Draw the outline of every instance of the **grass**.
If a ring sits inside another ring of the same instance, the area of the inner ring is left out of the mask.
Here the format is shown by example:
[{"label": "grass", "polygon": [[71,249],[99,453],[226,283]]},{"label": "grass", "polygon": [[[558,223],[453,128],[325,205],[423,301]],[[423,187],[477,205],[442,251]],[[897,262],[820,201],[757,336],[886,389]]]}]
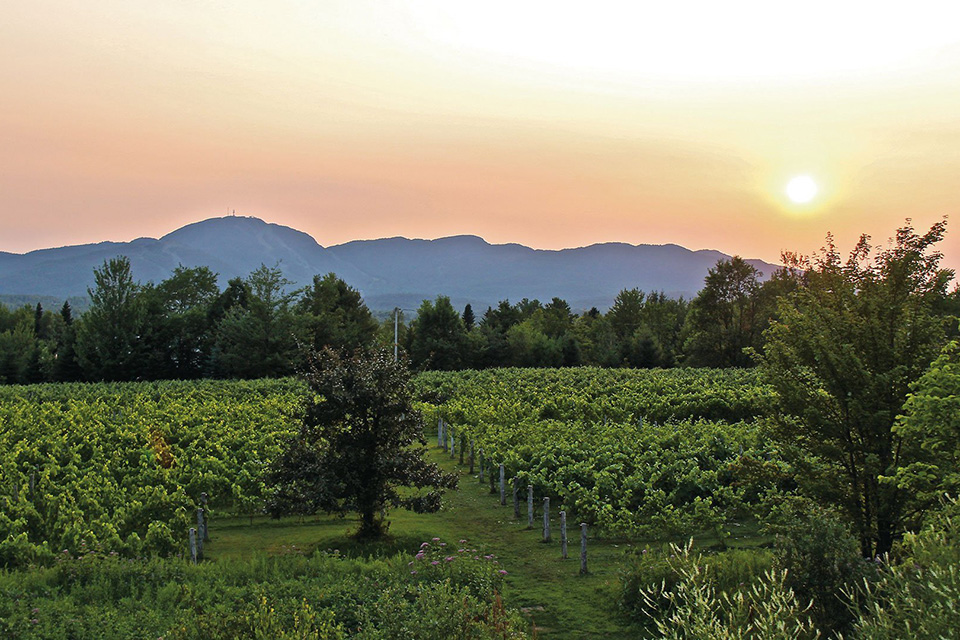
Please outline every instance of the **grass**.
[{"label": "grass", "polygon": [[439,449],[431,449],[428,456],[446,469],[460,474],[459,490],[447,493],[443,510],[434,514],[419,514],[398,510],[390,512],[389,539],[376,542],[358,542],[349,535],[358,528],[355,519],[326,516],[274,520],[263,517],[256,517],[252,526],[248,518],[214,519],[211,523],[211,540],[205,548],[207,559],[252,557],[257,554],[336,549],[346,556],[390,556],[401,553],[413,556],[421,543],[434,537],[453,542],[466,538],[473,545],[495,555],[508,572],[504,594],[506,602],[522,609],[540,638],[634,638],[636,634],[627,621],[616,613],[617,568],[625,543],[621,541],[588,539],[588,575],[579,575],[579,525],[569,522],[569,558],[561,559],[559,536],[559,513],[552,514],[552,543],[543,543],[539,512],[536,527],[527,527],[525,504],[522,522],[513,520],[512,502],[501,508],[498,495],[490,494],[488,484],[481,484]]},{"label": "grass", "polygon": [[[257,517],[252,525],[247,517],[212,521],[211,540],[206,549],[208,559],[235,557],[248,558],[257,554],[336,549],[346,556],[391,556],[399,553],[413,556],[422,542],[437,536],[450,543],[466,538],[471,544],[495,555],[508,573],[503,596],[508,604],[523,609],[538,637],[558,640],[568,638],[635,638],[643,634],[616,610],[619,580],[618,571],[624,551],[643,542],[598,538],[588,531],[588,575],[579,575],[579,523],[568,522],[568,559],[561,559],[558,511],[551,514],[552,543],[542,543],[541,516],[539,510],[533,529],[527,525],[525,500],[520,521],[514,520],[512,502],[500,507],[498,494],[490,494],[488,484],[482,484],[440,450],[432,447],[427,456],[446,470],[460,474],[459,489],[445,495],[444,509],[434,514],[416,514],[400,510],[390,512],[389,538],[376,542],[359,542],[350,537],[357,527],[355,519],[326,516],[274,520]],[[740,547],[758,544],[755,528],[746,525],[730,543]],[[717,541],[702,537],[697,544],[707,546]]]}]

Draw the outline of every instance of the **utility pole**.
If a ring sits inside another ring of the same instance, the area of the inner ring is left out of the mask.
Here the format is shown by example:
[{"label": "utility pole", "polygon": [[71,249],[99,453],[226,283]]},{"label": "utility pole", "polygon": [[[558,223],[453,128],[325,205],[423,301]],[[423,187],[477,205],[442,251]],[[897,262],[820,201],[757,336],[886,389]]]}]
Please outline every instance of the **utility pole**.
[{"label": "utility pole", "polygon": [[400,311],[399,307],[395,307],[395,320],[394,353],[394,357],[395,363],[398,359],[398,329],[399,315]]}]

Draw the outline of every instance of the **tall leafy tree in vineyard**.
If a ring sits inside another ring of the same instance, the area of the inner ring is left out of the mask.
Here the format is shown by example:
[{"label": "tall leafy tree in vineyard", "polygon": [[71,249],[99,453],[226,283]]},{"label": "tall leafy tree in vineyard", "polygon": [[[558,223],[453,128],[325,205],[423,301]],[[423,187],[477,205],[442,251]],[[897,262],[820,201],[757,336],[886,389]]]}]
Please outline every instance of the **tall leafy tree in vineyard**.
[{"label": "tall leafy tree in vineyard", "polygon": [[805,277],[796,292],[781,299],[777,318],[766,332],[766,345],[762,363],[769,381],[778,391],[785,414],[779,424],[783,442],[800,447],[806,488],[823,500],[838,504],[855,524],[864,556],[888,553],[913,509],[914,495],[889,479],[908,463],[911,449],[894,427],[911,387],[937,355],[944,339],[944,317],[937,313],[953,272],[939,267],[941,254],[934,249],[946,230],[943,221],[924,234],[918,235],[909,223],[897,231],[895,241],[871,260],[871,247],[865,235],[844,263],[829,236],[824,252],[810,263],[792,265],[806,269]]},{"label": "tall leafy tree in vineyard", "polygon": [[375,538],[385,534],[389,523],[383,518],[388,507],[402,507],[419,513],[436,511],[440,508],[442,490],[456,487],[456,476],[444,473],[435,465],[424,460],[425,445],[420,414],[412,406],[409,371],[404,361],[394,362],[392,349],[347,354],[325,349],[310,357],[305,377],[311,392],[311,399],[304,410],[299,434],[290,441],[286,450],[275,463],[267,481],[274,489],[267,508],[272,515],[357,512],[360,516],[359,538]]}]

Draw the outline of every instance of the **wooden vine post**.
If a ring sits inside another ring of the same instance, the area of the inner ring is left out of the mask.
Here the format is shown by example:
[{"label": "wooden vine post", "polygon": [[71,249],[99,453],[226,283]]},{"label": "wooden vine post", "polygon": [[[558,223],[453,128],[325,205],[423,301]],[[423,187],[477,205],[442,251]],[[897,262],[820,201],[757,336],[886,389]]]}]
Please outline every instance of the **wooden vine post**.
[{"label": "wooden vine post", "polygon": [[562,559],[567,559],[568,555],[567,540],[566,511],[560,511],[560,522],[561,544],[561,555]]},{"label": "wooden vine post", "polygon": [[533,486],[529,484],[527,488],[528,490],[527,506],[528,514],[528,526],[531,527],[533,526],[534,518],[533,495]]},{"label": "wooden vine post", "polygon": [[501,506],[506,506],[506,495],[505,472],[505,468],[502,462],[499,466],[499,480],[500,502]]},{"label": "wooden vine post", "polygon": [[549,515],[550,497],[543,497],[543,542],[550,542],[551,537]]},{"label": "wooden vine post", "polygon": [[587,523],[580,523],[581,531],[581,559],[580,574],[582,575],[587,573]]}]

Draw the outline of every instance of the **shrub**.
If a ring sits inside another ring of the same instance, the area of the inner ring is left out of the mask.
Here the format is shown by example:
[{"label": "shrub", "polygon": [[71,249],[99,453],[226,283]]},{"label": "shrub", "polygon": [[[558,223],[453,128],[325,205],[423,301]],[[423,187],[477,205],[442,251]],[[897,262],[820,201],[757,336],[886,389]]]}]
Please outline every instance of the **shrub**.
[{"label": "shrub", "polygon": [[666,640],[813,640],[821,636],[808,616],[808,607],[801,606],[792,590],[787,585],[787,571],[770,569],[747,585],[729,592],[719,591],[716,586],[718,580],[712,576],[713,568],[698,556],[691,556],[689,544],[686,548],[673,547],[678,577],[673,589],[666,591],[658,585],[653,585],[640,592],[651,611],[661,608],[664,601],[670,603],[665,613],[652,619],[659,638]]},{"label": "shrub", "polygon": [[855,637],[864,640],[899,640],[905,638],[920,640],[934,640],[956,637],[960,624],[960,608],[956,607],[960,599],[960,518],[943,513],[935,517],[932,522],[919,533],[906,535],[903,544],[904,559],[899,563],[883,567],[876,582],[865,581],[860,589],[851,591],[848,596],[855,601],[857,609],[862,612],[855,626]]},{"label": "shrub", "polygon": [[775,550],[775,567],[787,573],[786,585],[791,588],[800,600],[812,602],[811,615],[819,629],[841,634],[849,629],[856,616],[850,605],[849,594],[876,576],[876,564],[866,560],[861,556],[859,543],[846,524],[832,511],[801,498],[783,499],[768,519],[767,530],[776,535]]},{"label": "shrub", "polygon": [[678,589],[685,576],[700,570],[712,589],[721,594],[730,594],[749,589],[751,585],[772,567],[773,559],[772,553],[766,550],[731,550],[713,555],[691,554],[692,542],[681,548],[672,545],[660,550],[643,549],[628,556],[620,573],[621,580],[619,606],[627,615],[639,621],[661,618],[675,609],[678,603]]}]

